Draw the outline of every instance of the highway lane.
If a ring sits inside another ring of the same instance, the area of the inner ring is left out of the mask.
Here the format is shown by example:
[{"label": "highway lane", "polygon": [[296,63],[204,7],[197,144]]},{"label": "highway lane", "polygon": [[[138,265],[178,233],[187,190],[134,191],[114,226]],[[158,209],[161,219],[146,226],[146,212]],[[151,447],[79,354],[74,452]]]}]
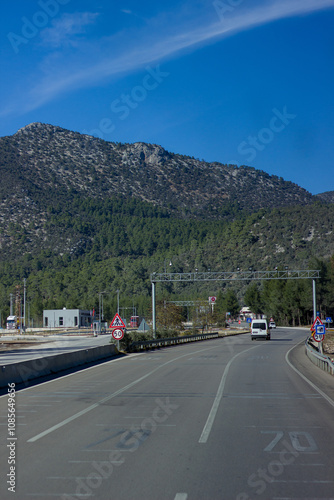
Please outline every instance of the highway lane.
[{"label": "highway lane", "polygon": [[[13,494],[7,490],[6,475],[9,469],[8,458],[15,454],[15,496],[20,499],[39,498],[77,499],[88,498],[124,500],[159,499],[184,500],[215,499],[334,499],[334,424],[333,377],[322,373],[304,356],[301,342],[307,335],[306,331],[276,329],[272,335],[273,341],[251,341],[249,334],[180,346],[114,360],[62,378],[19,391],[16,396],[16,440],[8,439],[7,410],[8,397],[0,397],[1,437],[1,499],[13,498]],[[290,363],[303,373],[313,385],[299,375]]]},{"label": "highway lane", "polygon": [[[17,347],[9,348],[5,351],[0,352],[0,366],[39,358],[88,348],[101,346],[109,344],[112,337],[111,333],[95,337],[91,335],[57,335],[42,337],[40,339],[40,344],[36,339],[36,345],[33,341],[28,345],[19,348]],[[0,341],[15,339],[13,340],[23,341],[25,340],[24,336],[2,336]]]}]

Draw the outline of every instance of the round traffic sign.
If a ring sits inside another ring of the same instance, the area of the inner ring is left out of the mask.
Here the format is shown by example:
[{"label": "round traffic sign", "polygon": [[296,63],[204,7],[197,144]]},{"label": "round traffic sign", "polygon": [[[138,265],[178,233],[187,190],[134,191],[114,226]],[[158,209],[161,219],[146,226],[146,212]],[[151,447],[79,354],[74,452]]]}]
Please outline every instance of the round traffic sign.
[{"label": "round traffic sign", "polygon": [[317,342],[322,342],[324,339],[324,334],[320,334],[314,333],[313,335],[313,339]]},{"label": "round traffic sign", "polygon": [[124,336],[124,331],[121,329],[114,329],[112,332],[112,334],[113,338],[117,340],[121,340]]}]

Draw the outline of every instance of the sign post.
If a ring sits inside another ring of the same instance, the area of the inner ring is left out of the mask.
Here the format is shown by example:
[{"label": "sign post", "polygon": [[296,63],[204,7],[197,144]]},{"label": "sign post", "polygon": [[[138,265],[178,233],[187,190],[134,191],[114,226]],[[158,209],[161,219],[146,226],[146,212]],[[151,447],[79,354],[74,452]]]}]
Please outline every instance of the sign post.
[{"label": "sign post", "polygon": [[314,332],[313,335],[313,339],[317,342],[322,342],[324,339],[324,334],[322,334]]},{"label": "sign post", "polygon": [[110,328],[118,328],[116,327],[122,328],[126,328],[126,326],[122,319],[118,313],[116,313],[110,325]]},{"label": "sign post", "polygon": [[316,317],[312,325],[310,330],[312,331],[310,332],[314,332],[315,331],[317,326],[322,325],[323,325],[323,324],[319,316],[316,316]]},{"label": "sign post", "polygon": [[327,325],[327,328],[329,328],[329,326],[332,322],[333,324],[333,321],[331,317],[326,317],[325,321]]},{"label": "sign post", "polygon": [[209,299],[209,303],[211,306],[211,312],[213,315],[214,310],[214,306],[216,302],[217,298],[216,296],[210,296]]},{"label": "sign post", "polygon": [[315,341],[320,343],[320,350],[322,354],[322,348],[322,343],[324,339],[325,333],[325,327],[319,316],[317,315],[311,327],[311,332],[312,336]]},{"label": "sign post", "polygon": [[124,331],[122,329],[118,328],[119,329],[115,329],[112,331],[112,335],[114,339],[119,341],[120,340],[124,337]]},{"label": "sign post", "polygon": [[124,336],[124,332],[126,328],[126,326],[124,322],[118,313],[116,313],[110,325],[110,327],[112,330],[112,335],[115,340],[117,340],[117,346],[118,352],[120,347],[119,342]]}]

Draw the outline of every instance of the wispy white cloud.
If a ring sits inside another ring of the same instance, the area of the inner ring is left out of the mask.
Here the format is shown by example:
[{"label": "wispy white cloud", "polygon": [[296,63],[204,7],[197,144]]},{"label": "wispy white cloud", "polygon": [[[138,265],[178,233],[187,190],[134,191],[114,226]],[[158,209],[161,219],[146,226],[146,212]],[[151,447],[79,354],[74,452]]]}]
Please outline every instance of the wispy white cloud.
[{"label": "wispy white cloud", "polygon": [[[81,56],[76,62],[77,66],[71,65],[70,70],[57,67],[55,72],[44,76],[31,90],[26,99],[25,111],[32,110],[64,93],[80,88],[96,85],[107,78],[119,76],[136,70],[147,65],[162,63],[164,59],[176,57],[186,51],[192,51],[201,45],[213,43],[221,39],[270,23],[287,18],[306,15],[322,10],[334,8],[334,0],[270,0],[252,7],[244,2],[234,9],[230,17],[222,22],[212,5],[212,13],[211,20],[203,24],[203,19],[198,19],[198,26],[194,27],[193,20],[190,27],[185,23],[180,23],[178,28],[172,23],[165,23],[166,26],[172,25],[173,35],[164,29],[150,33],[133,43],[134,49],[124,45],[124,51],[118,47],[118,53],[114,49],[114,40],[101,40],[98,48],[103,44],[104,51],[95,50],[100,53],[114,53],[115,55],[101,58],[98,62],[95,57],[86,58],[83,65]],[[49,39],[56,45],[78,33],[90,22],[94,22],[96,14],[69,19],[63,18],[49,31]],[[91,54],[94,54],[94,47],[91,47]]]},{"label": "wispy white cloud", "polygon": [[78,35],[83,35],[86,31],[87,26],[95,23],[98,16],[98,13],[84,12],[77,13],[65,13],[59,18],[52,20],[52,27],[44,29],[41,33],[42,44],[54,48],[58,48],[69,45],[74,46],[79,44]]}]

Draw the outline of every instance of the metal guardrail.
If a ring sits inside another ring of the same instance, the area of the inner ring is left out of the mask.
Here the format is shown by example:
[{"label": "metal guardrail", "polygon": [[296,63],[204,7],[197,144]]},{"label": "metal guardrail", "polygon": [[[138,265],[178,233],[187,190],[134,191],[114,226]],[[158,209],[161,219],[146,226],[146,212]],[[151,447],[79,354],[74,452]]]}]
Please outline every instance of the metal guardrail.
[{"label": "metal guardrail", "polygon": [[180,337],[175,337],[163,339],[158,339],[146,341],[136,341],[131,343],[129,347],[129,351],[137,350],[141,350],[151,348],[156,348],[185,343],[197,341],[202,340],[206,340],[219,337],[219,332],[213,332],[208,334],[201,334],[191,335]]},{"label": "metal guardrail", "polygon": [[329,357],[320,353],[310,342],[310,338],[309,338],[305,341],[306,353],[309,358],[313,363],[324,371],[328,372],[332,375],[334,375],[334,364]]}]

